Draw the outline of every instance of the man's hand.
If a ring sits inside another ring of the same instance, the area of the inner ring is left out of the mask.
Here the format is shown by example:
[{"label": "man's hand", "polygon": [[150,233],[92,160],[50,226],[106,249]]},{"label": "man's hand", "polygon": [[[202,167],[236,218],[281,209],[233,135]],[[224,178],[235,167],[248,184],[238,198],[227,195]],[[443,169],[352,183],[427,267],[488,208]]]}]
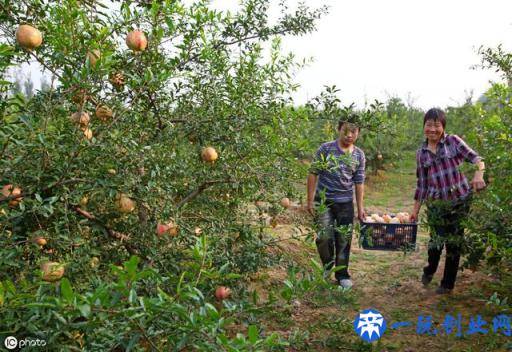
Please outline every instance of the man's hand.
[{"label": "man's hand", "polygon": [[366,214],[364,210],[365,209],[358,209],[358,219],[362,222],[363,222],[366,216]]},{"label": "man's hand", "polygon": [[307,201],[305,209],[310,215],[314,216],[314,199],[317,185],[318,177],[316,174],[309,173],[307,180],[307,190],[306,199]]}]

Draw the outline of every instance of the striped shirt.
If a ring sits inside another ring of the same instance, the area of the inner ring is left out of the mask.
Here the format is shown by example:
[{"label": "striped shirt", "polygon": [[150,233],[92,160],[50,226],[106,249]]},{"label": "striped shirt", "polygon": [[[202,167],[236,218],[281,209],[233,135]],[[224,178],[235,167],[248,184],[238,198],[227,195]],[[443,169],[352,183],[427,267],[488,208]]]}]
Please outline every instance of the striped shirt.
[{"label": "striped shirt", "polygon": [[453,200],[466,198],[470,192],[470,188],[467,180],[463,173],[458,168],[465,160],[474,164],[482,159],[479,155],[464,142],[461,138],[456,135],[450,135],[444,134],[437,146],[436,155],[428,149],[426,140],[417,151],[416,157],[417,167],[417,186],[414,197],[415,200],[423,201],[427,199],[432,199]]},{"label": "striped shirt", "polygon": [[365,177],[365,153],[355,145],[351,156],[347,155],[340,147],[337,140],[334,140],[321,145],[317,151],[310,172],[314,174],[318,175],[318,180],[315,198],[320,198],[320,192],[325,191],[326,199],[338,203],[353,202],[353,188],[354,184],[363,184]]}]

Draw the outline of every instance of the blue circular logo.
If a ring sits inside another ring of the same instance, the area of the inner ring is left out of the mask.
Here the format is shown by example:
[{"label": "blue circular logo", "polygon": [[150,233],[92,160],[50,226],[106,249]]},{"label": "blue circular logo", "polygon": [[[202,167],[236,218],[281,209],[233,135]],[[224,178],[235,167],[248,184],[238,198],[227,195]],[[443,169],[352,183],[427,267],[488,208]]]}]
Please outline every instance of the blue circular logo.
[{"label": "blue circular logo", "polygon": [[384,318],[378,310],[368,309],[363,311],[357,315],[354,321],[354,328],[356,333],[366,342],[372,342],[380,339],[382,335],[386,329],[386,322]]}]

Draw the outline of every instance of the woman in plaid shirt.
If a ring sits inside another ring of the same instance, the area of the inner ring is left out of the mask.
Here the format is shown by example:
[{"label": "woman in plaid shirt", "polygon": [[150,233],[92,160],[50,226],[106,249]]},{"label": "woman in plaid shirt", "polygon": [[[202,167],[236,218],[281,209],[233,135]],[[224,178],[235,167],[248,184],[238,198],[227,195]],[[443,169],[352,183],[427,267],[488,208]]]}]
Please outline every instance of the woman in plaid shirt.
[{"label": "woman in plaid shirt", "polygon": [[[417,167],[417,188],[414,196],[415,202],[410,221],[417,221],[420,207],[426,201],[428,222],[431,235],[428,252],[428,265],[423,269],[422,284],[429,285],[438,266],[443,246],[446,245],[446,258],[443,277],[440,286],[435,292],[442,294],[451,292],[454,287],[460,259],[460,253],[464,230],[462,222],[469,212],[469,207],[472,191],[479,191],[485,187],[483,176],[485,165],[480,156],[473,150],[457,135],[449,135],[445,133],[446,119],[445,114],[441,109],[433,108],[424,115],[424,133],[427,139],[418,150],[416,155]],[[462,172],[458,168],[465,160],[478,166],[470,185]]]}]

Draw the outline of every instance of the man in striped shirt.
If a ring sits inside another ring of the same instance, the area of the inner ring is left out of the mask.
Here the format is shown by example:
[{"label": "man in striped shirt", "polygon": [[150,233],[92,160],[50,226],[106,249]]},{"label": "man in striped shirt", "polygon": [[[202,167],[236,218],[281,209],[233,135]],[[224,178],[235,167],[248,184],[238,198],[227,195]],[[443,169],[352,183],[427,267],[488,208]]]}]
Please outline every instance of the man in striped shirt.
[{"label": "man in striped shirt", "polygon": [[335,140],[322,144],[316,153],[307,181],[307,209],[315,217],[315,221],[318,228],[317,237],[315,242],[323,265],[326,270],[332,269],[333,265],[341,267],[335,273],[336,278],[340,285],[345,288],[353,287],[348,270],[354,212],[353,201],[354,185],[356,196],[358,218],[362,220],[365,216],[363,204],[365,169],[365,156],[363,151],[354,145],[359,134],[359,127],[346,121],[340,120],[338,124],[339,137]]}]

